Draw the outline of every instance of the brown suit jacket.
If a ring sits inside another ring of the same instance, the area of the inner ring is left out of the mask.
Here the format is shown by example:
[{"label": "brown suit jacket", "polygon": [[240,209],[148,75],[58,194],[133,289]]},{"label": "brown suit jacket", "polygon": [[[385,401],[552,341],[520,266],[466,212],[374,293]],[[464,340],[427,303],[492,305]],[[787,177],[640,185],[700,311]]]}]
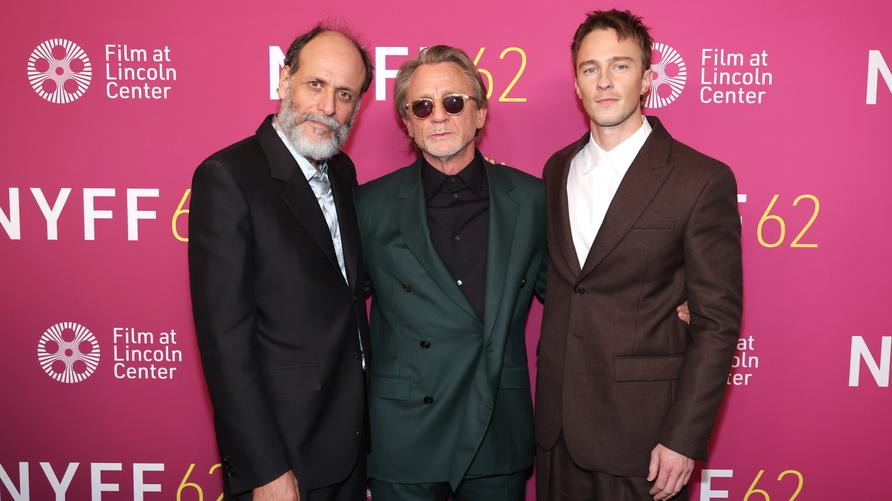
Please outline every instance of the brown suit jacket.
[{"label": "brown suit jacket", "polygon": [[[584,264],[580,267],[572,241],[567,202],[567,176],[572,158],[589,141],[589,133],[548,159],[543,175],[548,197],[548,244],[550,259],[546,299],[539,350],[536,403],[536,440],[539,447],[551,449],[562,430],[572,459],[583,468],[621,476],[646,476],[652,448],[658,443],[691,458],[704,459],[739,334],[742,305],[740,222],[737,207],[735,178],[728,167],[672,139],[659,120],[649,117],[653,130],[622,181]],[[677,318],[674,307],[688,299],[693,321],[689,327]]]}]

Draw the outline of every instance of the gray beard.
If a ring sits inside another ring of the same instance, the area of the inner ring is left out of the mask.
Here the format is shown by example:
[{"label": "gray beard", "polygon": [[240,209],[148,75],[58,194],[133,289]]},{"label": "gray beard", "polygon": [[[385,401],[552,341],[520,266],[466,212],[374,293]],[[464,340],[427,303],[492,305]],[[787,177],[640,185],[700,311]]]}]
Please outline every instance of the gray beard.
[{"label": "gray beard", "polygon": [[[350,118],[344,125],[339,124],[334,118],[320,114],[305,113],[298,115],[293,105],[289,88],[281,104],[277,119],[277,123],[291,144],[295,151],[306,158],[319,162],[328,160],[339,152],[349,136],[353,120],[358,110],[358,105]],[[315,140],[308,137],[308,133],[312,135],[314,131],[312,128],[305,132],[309,126],[306,122],[310,120],[324,124],[335,133],[325,139],[321,137]]]}]

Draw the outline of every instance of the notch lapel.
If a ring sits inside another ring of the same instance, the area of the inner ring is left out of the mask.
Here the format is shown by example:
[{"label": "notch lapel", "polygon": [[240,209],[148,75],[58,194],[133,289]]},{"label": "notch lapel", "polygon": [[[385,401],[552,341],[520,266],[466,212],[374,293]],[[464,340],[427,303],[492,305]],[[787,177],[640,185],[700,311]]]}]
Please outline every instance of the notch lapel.
[{"label": "notch lapel", "polygon": [[281,195],[281,198],[339,274],[340,270],[329,230],[316,198],[296,161],[271,125],[272,115],[269,115],[257,130],[256,134],[268,161],[272,177],[286,183]]},{"label": "notch lapel", "polygon": [[328,172],[332,187],[334,201],[337,211],[339,229],[341,237],[341,243],[344,256],[345,268],[349,285],[352,290],[357,285],[359,264],[361,263],[361,248],[357,217],[353,197],[355,187],[352,176],[348,175],[350,166],[340,153],[328,162],[329,167]]},{"label": "notch lapel", "polygon": [[[589,141],[590,133],[586,132],[579,141],[567,147],[558,155],[549,185],[550,192],[548,214],[550,221],[548,226],[553,235],[552,241],[556,242],[559,250],[555,253],[553,249],[548,249],[553,253],[561,256],[570,281],[575,281],[579,276],[581,269],[575,250],[569,216],[567,188],[569,170],[574,157]],[[552,261],[557,261],[556,256]]]},{"label": "notch lapel", "polygon": [[581,271],[581,278],[591,273],[621,241],[648,206],[659,191],[672,169],[668,159],[671,148],[671,137],[656,118],[648,117],[652,127],[652,131],[625,175],[611,203]]},{"label": "notch lapel", "polygon": [[397,197],[403,200],[398,222],[401,234],[407,245],[421,265],[443,292],[449,298],[464,311],[474,318],[479,320],[471,305],[458,286],[434,248],[430,238],[426,217],[426,203],[421,180],[421,161],[420,157],[411,168],[407,169],[397,192]]}]

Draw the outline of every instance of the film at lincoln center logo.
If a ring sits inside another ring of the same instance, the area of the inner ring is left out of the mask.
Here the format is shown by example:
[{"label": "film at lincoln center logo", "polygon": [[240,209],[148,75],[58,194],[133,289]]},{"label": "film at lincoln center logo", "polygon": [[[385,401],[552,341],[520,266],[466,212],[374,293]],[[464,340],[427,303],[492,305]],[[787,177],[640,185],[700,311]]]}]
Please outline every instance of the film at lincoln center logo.
[{"label": "film at lincoln center logo", "polygon": [[40,338],[37,350],[38,360],[45,373],[55,380],[64,383],[78,383],[90,377],[95,371],[98,365],[100,357],[99,345],[95,336],[88,328],[73,322],[62,322],[49,327]]},{"label": "film at lincoln center logo", "polygon": [[645,108],[654,109],[665,107],[675,101],[684,89],[687,77],[687,70],[685,62],[679,53],[673,48],[665,44],[657,42],[652,45],[652,62],[651,67],[653,75],[651,89],[644,103]]},{"label": "film at lincoln center logo", "polygon": [[74,42],[65,39],[55,38],[42,43],[35,48],[28,59],[27,68],[27,74],[30,85],[39,96],[50,102],[58,104],[64,104],[72,102],[80,98],[86,91],[91,81],[92,75],[92,66],[89,58],[84,50]]}]

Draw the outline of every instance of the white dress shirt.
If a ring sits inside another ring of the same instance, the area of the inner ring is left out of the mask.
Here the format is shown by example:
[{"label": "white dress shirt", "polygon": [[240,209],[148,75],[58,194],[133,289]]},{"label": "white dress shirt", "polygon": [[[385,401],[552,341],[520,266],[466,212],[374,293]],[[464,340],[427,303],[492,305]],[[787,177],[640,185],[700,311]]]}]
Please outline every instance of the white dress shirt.
[{"label": "white dress shirt", "polygon": [[605,151],[599,146],[591,135],[588,143],[572,159],[568,175],[567,188],[569,219],[573,241],[580,265],[583,267],[595,239],[611,203],[622,180],[652,130],[645,117],[642,126],[628,138],[609,151]]}]

